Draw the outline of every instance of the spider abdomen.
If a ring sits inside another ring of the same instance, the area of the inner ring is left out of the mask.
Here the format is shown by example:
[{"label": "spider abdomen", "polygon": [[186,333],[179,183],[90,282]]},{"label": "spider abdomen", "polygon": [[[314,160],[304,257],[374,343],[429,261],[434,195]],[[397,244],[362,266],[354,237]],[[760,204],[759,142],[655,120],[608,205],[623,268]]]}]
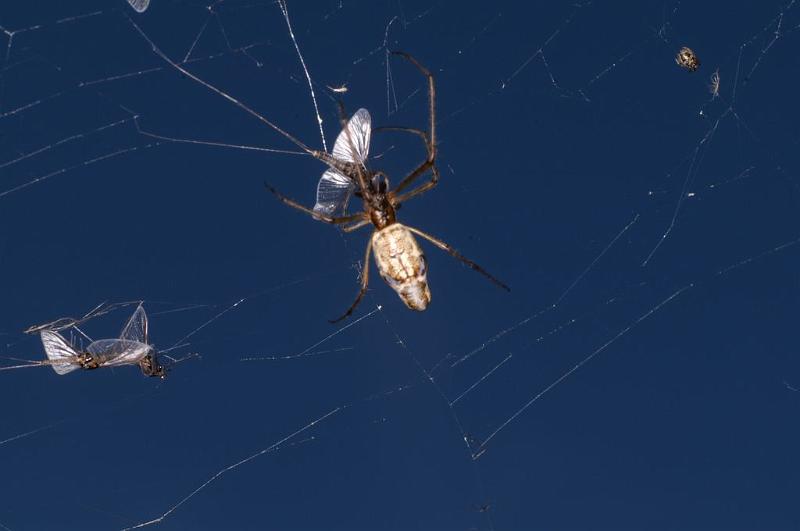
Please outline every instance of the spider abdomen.
[{"label": "spider abdomen", "polygon": [[426,309],[431,299],[431,293],[426,280],[427,266],[424,255],[418,243],[409,229],[400,223],[394,223],[373,233],[371,243],[374,254],[376,265],[382,277],[391,288],[395,290],[408,308],[418,311],[422,311]]}]

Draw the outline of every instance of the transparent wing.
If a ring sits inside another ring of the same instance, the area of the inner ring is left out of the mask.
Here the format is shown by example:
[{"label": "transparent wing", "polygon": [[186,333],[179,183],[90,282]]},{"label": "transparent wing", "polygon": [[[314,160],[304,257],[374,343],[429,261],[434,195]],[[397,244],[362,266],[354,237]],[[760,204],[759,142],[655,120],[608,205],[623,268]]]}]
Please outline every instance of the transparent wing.
[{"label": "transparent wing", "polygon": [[313,211],[329,216],[338,215],[343,212],[356,185],[346,176],[331,168],[324,172],[318,184],[317,191],[316,202]]},{"label": "transparent wing", "polygon": [[86,349],[102,367],[136,364],[147,355],[150,349],[149,345],[135,341],[131,341],[122,339],[106,339],[93,342]]},{"label": "transparent wing", "polygon": [[150,0],[128,0],[128,2],[134,10],[140,13],[144,12],[149,6]]},{"label": "transparent wing", "polygon": [[[350,162],[359,162],[363,164],[367,159],[369,150],[371,134],[371,117],[369,113],[366,109],[360,108],[349,120],[346,127],[338,136],[335,142],[333,150],[333,156],[338,159]],[[348,130],[350,139],[348,140]]]},{"label": "transparent wing", "polygon": [[148,323],[145,311],[142,305],[140,304],[135,311],[121,332],[120,339],[149,344],[148,329]]},{"label": "transparent wing", "polygon": [[40,335],[46,354],[53,368],[58,375],[64,375],[77,369],[81,366],[77,361],[78,354],[72,346],[58,333],[47,330],[42,330]]},{"label": "transparent wing", "polygon": [[[364,164],[368,156],[371,134],[371,118],[369,112],[365,109],[361,108],[351,117],[346,126],[339,134],[334,144],[333,153],[334,158],[348,162]],[[339,215],[343,212],[355,187],[355,183],[349,178],[333,168],[329,168],[322,176],[317,186],[317,198],[314,211],[328,216]]]}]

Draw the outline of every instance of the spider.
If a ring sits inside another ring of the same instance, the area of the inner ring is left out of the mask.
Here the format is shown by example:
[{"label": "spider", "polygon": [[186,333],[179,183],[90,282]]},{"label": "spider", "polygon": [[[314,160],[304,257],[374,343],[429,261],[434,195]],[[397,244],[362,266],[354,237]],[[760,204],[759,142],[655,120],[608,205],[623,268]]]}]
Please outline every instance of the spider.
[{"label": "spider", "polygon": [[[396,213],[401,204],[430,190],[437,184],[440,174],[436,164],[435,107],[435,87],[433,75],[412,56],[404,52],[396,51],[392,54],[405,58],[421,72],[428,81],[429,132],[407,127],[383,127],[375,130],[404,132],[418,136],[424,142],[426,158],[392,189],[388,177],[384,172],[367,169],[366,164],[371,134],[371,119],[367,109],[360,109],[346,122],[342,111],[342,131],[337,138],[332,155],[316,151],[311,154],[329,166],[318,184],[317,203],[312,210],[283,195],[265,182],[266,187],[284,203],[326,223],[341,225],[346,233],[370,224],[375,228],[366,248],[360,289],[354,302],[341,317],[331,321],[335,323],[351,315],[366,293],[369,281],[369,258],[373,251],[376,265],[383,279],[399,296],[408,308],[418,311],[426,310],[432,296],[427,281],[427,262],[414,234],[427,240],[486,277],[496,285],[508,291],[508,287],[476,263],[460,254],[446,242],[418,229],[397,222]],[[362,199],[364,210],[351,215],[336,215],[343,211],[351,194]],[[414,181],[429,171],[431,176],[428,181],[414,188],[410,188]]]},{"label": "spider", "polygon": [[[347,233],[372,223],[375,228],[366,249],[360,289],[355,300],[342,316],[331,321],[335,323],[351,315],[366,293],[369,280],[369,258],[374,249],[376,264],[381,275],[390,287],[396,291],[408,308],[418,311],[424,311],[430,302],[431,293],[427,283],[427,265],[423,252],[413,235],[424,238],[481,274],[505,291],[510,291],[509,287],[443,241],[418,229],[397,222],[396,212],[402,203],[428,191],[438,183],[440,173],[436,165],[435,106],[435,87],[433,75],[412,56],[404,52],[394,51],[393,55],[401,56],[411,63],[421,72],[428,82],[429,129],[427,133],[421,130],[407,127],[384,127],[375,130],[403,132],[418,136],[425,145],[426,158],[392,189],[385,172],[369,170],[365,165],[371,133],[371,121],[368,111],[360,108],[348,122],[340,105],[342,131],[336,140],[332,154],[313,149],[238,99],[197,76],[169,58],[141,29],[134,21],[128,18],[130,23],[150,46],[153,52],[180,73],[217,94],[265,124],[311,156],[326,164],[328,168],[319,181],[315,209],[310,209],[283,195],[268,183],[264,185],[282,202],[323,222],[338,225],[347,225],[342,229]],[[364,211],[351,215],[339,215],[346,205],[351,193],[363,201]],[[432,176],[427,182],[409,190],[414,181],[429,170]]]},{"label": "spider", "polygon": [[691,72],[696,71],[700,65],[700,60],[690,48],[686,47],[682,47],[677,54],[675,58],[676,63],[681,67]]}]

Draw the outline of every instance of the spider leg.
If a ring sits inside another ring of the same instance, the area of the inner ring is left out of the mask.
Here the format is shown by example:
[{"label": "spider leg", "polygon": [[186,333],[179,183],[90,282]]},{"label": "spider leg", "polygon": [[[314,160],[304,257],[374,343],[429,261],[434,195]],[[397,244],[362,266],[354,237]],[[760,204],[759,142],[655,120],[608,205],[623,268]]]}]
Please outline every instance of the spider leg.
[{"label": "spider leg", "polygon": [[433,236],[413,227],[406,226],[410,231],[429,241],[455,258],[461,261],[474,270],[480,273],[486,277],[497,286],[505,290],[510,292],[510,288],[505,284],[496,278],[476,263],[462,255],[448,244],[438,239]]},{"label": "spider leg", "polygon": [[414,65],[428,80],[429,106],[429,143],[432,148],[431,153],[435,158],[435,147],[436,143],[435,128],[435,89],[434,78],[430,71],[419,63],[416,59],[406,52],[398,51],[392,51],[392,55],[398,55],[403,57]]},{"label": "spider leg", "polygon": [[414,189],[399,196],[394,197],[394,201],[399,207],[399,204],[424,193],[436,186],[440,177],[439,170],[435,165],[431,165],[430,168],[432,173],[432,177],[429,181]]},{"label": "spider leg", "polygon": [[265,187],[285,204],[301,211],[321,221],[332,224],[341,224],[356,221],[360,221],[365,219],[365,214],[361,213],[339,217],[332,217],[314,211],[283,195],[265,181]]},{"label": "spider leg", "polygon": [[367,244],[362,271],[361,287],[355,300],[345,313],[340,317],[329,322],[336,323],[350,316],[361,301],[366,293],[369,281],[369,261],[372,248],[372,240],[370,239]]},{"label": "spider leg", "polygon": [[370,221],[367,219],[363,219],[351,225],[342,228],[343,232],[349,233],[354,231],[366,225],[370,224]]},{"label": "spider leg", "polygon": [[[429,141],[428,134],[421,130],[407,127],[387,126],[374,129],[374,132],[387,132],[392,131],[409,133],[419,136],[422,140],[425,146],[427,153],[427,157],[418,167],[413,170],[405,177],[404,177],[391,193],[395,196],[410,185],[416,178],[423,174],[429,169],[435,167],[435,146]],[[435,185],[439,177],[438,172],[432,177],[433,184],[425,190]]]},{"label": "spider leg", "polygon": [[[393,192],[393,195],[397,195],[410,185],[416,179],[430,168],[435,165],[436,151],[435,118],[435,85],[433,76],[429,70],[423,66],[414,58],[410,55],[404,52],[394,51],[392,53],[403,57],[414,65],[428,79],[429,132],[426,133],[417,129],[402,127],[388,127],[380,128],[380,130],[405,132],[419,136],[425,144],[427,153],[426,159],[414,170],[405,177],[398,185]],[[433,175],[431,180],[433,183],[429,187],[425,188],[425,192],[437,183],[438,177],[438,172]]]},{"label": "spider leg", "polygon": [[428,151],[428,156],[429,160],[432,156],[431,149],[431,144],[428,138],[428,136],[425,132],[415,128],[404,127],[400,126],[382,126],[373,129],[373,132],[405,132],[419,136],[422,140],[425,146]]}]

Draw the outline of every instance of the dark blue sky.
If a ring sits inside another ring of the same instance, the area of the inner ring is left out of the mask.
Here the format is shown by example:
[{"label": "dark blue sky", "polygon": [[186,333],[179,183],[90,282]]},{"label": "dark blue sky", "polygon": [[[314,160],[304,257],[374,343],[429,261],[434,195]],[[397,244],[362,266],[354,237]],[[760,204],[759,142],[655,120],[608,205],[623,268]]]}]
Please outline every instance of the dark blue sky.
[{"label": "dark blue sky", "polygon": [[[311,75],[329,147],[338,132],[335,87],[346,83],[343,101],[349,112],[366,106],[376,125],[425,126],[428,112],[420,73],[398,58],[386,62],[386,48],[409,51],[437,76],[440,185],[400,210],[401,221],[439,236],[512,286],[509,295],[424,241],[434,301],[425,313],[409,312],[375,272],[367,298],[348,322],[328,324],[352,302],[369,229],[346,235],[280,204],[262,188],[264,179],[310,207],[323,165],[309,157],[166,141],[140,135],[135,127],[163,136],[289,150],[295,147],[240,109],[164,65],[125,17],[129,15],[167,55],[249,105],[315,149],[322,147],[308,85],[278,5],[270,2],[156,0],[139,16],[122,1],[12,3],[0,7],[0,49],[8,51],[0,71],[0,327],[3,358],[43,359],[39,338],[22,334],[27,326],[86,312],[99,303],[144,299],[153,343],[163,350],[190,336],[172,355],[201,354],[175,366],[166,380],[145,379],[135,367],[57,375],[47,367],[0,371],[0,529],[120,529],[166,515],[161,529],[400,530],[799,529],[800,374],[797,321],[800,310],[799,6],[787,0],[757,2],[532,2],[293,2],[288,7],[295,35]],[[386,133],[373,136],[372,163],[397,181],[425,156],[416,139]],[[117,336],[133,306],[85,323],[81,329],[95,339]],[[681,45],[693,48],[702,62],[697,73],[684,72],[672,59]],[[222,474],[179,506],[182,500],[224,468],[263,450],[264,454]],[[712,99],[706,86],[718,68],[720,95]]]}]

